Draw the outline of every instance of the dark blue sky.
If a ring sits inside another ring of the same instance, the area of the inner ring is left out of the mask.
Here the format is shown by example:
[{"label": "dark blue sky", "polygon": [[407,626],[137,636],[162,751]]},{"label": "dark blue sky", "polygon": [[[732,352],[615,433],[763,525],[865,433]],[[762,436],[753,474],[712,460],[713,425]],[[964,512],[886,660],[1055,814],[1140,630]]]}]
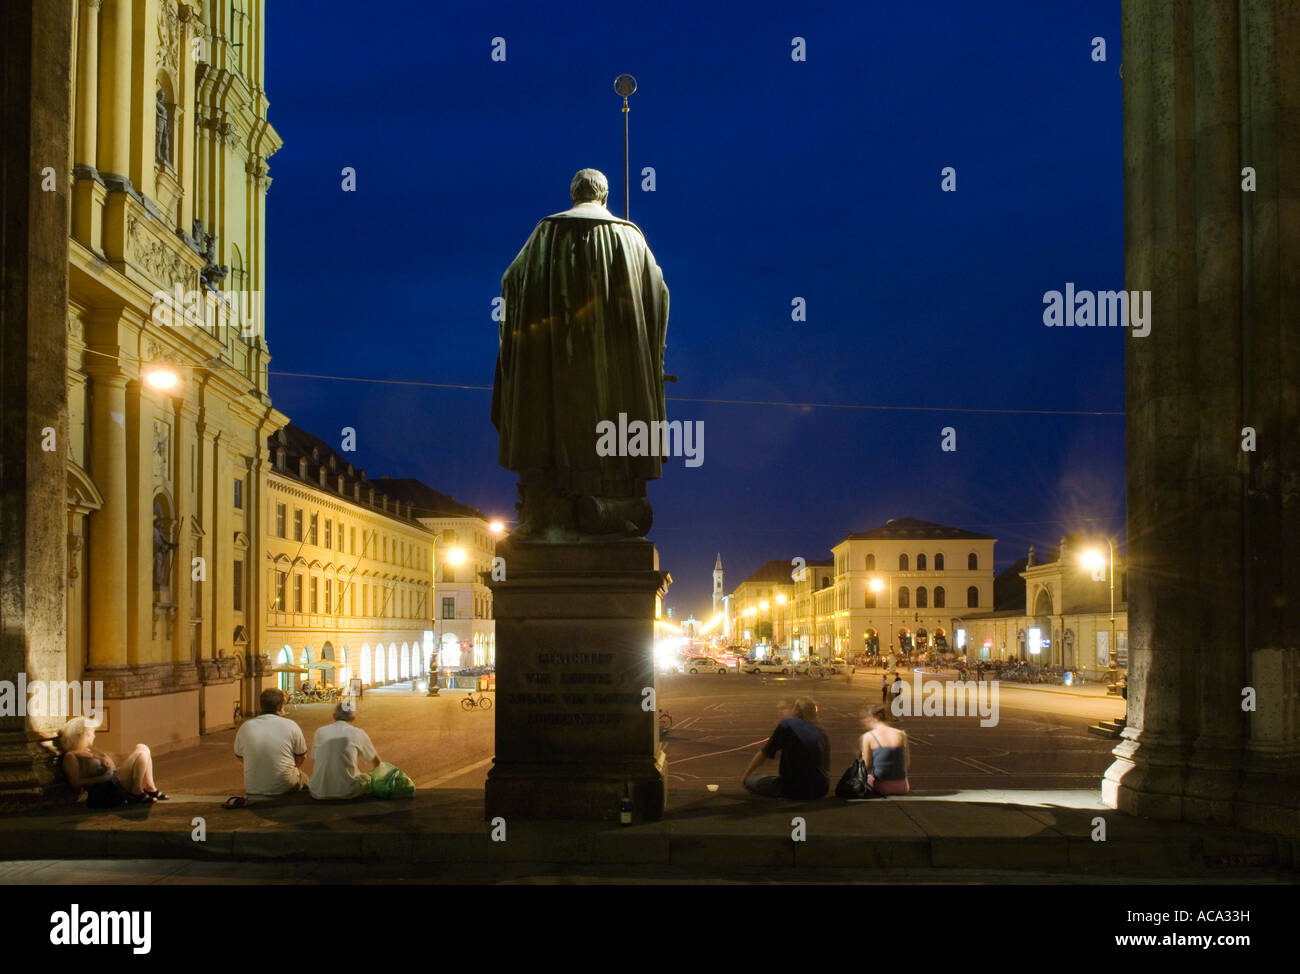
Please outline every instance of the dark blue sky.
[{"label": "dark blue sky", "polygon": [[[267,303],[273,401],[297,423],[334,444],[345,425],[358,429],[356,462],[372,475],[414,476],[487,512],[513,518],[514,477],[498,467],[489,391],[354,383],[276,375],[293,372],[491,387],[498,339],[490,308],[504,271],[540,217],[567,208],[572,173],[592,165],[611,179],[610,209],[621,214],[622,118],[612,79],[626,70],[639,80],[631,102],[632,219],[643,228],[671,291],[667,370],[680,376],[669,397],[937,408],[932,412],[669,402],[669,418],[704,421],[704,465],[692,469],[673,459],[650,489],[662,565],[675,579],[666,604],[705,615],[715,552],[722,551],[729,589],[768,558],[827,557],[831,543],[893,517],[914,516],[996,535],[998,568],[1073,529],[1124,530],[1123,417],[959,412],[963,409],[1123,411],[1123,335],[1119,329],[1048,329],[1041,323],[1045,290],[1123,288],[1119,4],[923,3],[902,5],[746,3],[726,17],[709,4],[388,3],[374,8],[323,0],[308,15],[295,4],[270,4],[266,50],[270,118],[286,143],[271,161]],[[641,167],[656,167],[657,192],[638,190]],[[956,427],[957,453],[940,452],[941,427]],[[940,192],[942,167],[957,168],[957,193]],[[358,192],[341,192],[342,167],[356,167]],[[791,37],[807,39],[807,62],[791,62]],[[1092,37],[1106,38],[1107,62],[1090,60]],[[793,297],[806,298],[808,321],[790,321]],[[506,62],[490,60],[495,36],[506,38]]]}]

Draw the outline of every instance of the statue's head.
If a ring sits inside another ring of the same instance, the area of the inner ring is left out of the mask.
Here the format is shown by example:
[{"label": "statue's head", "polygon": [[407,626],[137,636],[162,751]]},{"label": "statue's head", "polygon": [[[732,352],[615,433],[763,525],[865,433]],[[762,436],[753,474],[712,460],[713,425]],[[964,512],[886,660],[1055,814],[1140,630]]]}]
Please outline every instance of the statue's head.
[{"label": "statue's head", "polygon": [[608,197],[608,182],[604,174],[595,169],[588,168],[578,171],[571,182],[570,193],[572,202],[576,205],[584,202],[595,201],[604,205]]}]

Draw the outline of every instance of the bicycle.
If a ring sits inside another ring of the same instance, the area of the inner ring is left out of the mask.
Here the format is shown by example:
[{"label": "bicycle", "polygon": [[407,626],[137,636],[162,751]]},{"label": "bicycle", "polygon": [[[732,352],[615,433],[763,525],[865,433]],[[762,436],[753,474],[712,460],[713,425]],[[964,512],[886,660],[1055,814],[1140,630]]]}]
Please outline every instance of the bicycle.
[{"label": "bicycle", "polygon": [[658,710],[658,720],[661,733],[667,733],[670,729],[673,723],[673,718],[669,713],[663,710]]},{"label": "bicycle", "polygon": [[468,712],[477,709],[488,710],[492,709],[493,704],[491,698],[481,691],[477,692],[479,696],[475,697],[475,692],[471,691],[466,697],[461,700],[461,708]]}]

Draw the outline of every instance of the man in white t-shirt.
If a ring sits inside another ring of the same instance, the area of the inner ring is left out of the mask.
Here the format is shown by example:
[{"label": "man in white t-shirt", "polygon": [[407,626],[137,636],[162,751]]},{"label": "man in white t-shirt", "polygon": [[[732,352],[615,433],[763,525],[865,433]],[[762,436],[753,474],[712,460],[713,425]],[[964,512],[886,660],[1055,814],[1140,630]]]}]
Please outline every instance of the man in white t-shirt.
[{"label": "man in white t-shirt", "polygon": [[[333,722],[318,729],[313,739],[312,754],[314,768],[310,783],[310,790],[313,798],[325,800],[358,798],[370,792],[371,771],[380,764],[380,758],[367,733],[352,723],[355,719],[355,708],[349,698],[335,707]],[[360,771],[361,766],[366,766],[370,770]]]},{"label": "man in white t-shirt", "polygon": [[246,793],[250,796],[274,796],[301,790],[309,785],[308,776],[300,769],[307,755],[307,742],[297,723],[282,715],[286,696],[282,690],[272,688],[263,691],[260,696],[261,715],[244,722],[235,736],[234,752],[243,764]]}]

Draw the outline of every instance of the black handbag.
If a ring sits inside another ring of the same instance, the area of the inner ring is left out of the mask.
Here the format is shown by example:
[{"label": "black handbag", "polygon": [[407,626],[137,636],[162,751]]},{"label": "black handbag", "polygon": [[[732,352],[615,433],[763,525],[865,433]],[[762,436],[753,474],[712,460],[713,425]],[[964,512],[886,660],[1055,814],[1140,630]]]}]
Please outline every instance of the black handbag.
[{"label": "black handbag", "polygon": [[868,770],[863,758],[860,754],[848,769],[843,773],[835,791],[836,796],[842,799],[863,799],[874,797],[874,793],[868,785]]}]

